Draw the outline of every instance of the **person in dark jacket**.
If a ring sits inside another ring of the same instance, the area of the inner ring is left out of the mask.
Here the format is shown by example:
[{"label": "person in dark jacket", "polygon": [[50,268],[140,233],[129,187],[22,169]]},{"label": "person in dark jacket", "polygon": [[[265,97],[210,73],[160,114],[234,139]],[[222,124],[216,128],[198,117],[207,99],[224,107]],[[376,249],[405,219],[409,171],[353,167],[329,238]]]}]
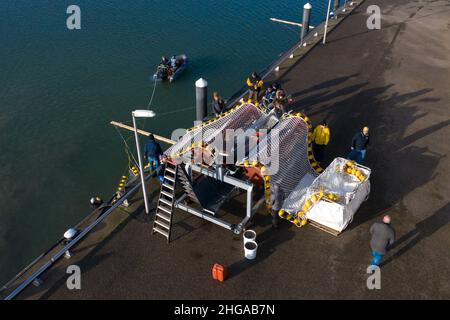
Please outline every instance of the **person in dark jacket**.
[{"label": "person in dark jacket", "polygon": [[213,103],[212,101],[214,115],[217,116],[224,112],[225,110],[225,104],[224,100],[220,97],[220,95],[216,90],[213,94]]},{"label": "person in dark jacket", "polygon": [[158,168],[160,163],[160,157],[161,157],[163,153],[161,147],[159,143],[155,141],[153,134],[149,134],[148,141],[144,147],[144,159],[149,162],[150,168],[151,172],[152,171]]},{"label": "person in dark jacket", "polygon": [[364,127],[362,130],[354,135],[352,141],[351,150],[347,157],[348,159],[353,160],[360,164],[363,164],[366,155],[366,151],[370,141],[369,131],[369,127]]},{"label": "person in dark jacket", "polygon": [[158,65],[157,72],[158,76],[162,79],[163,79],[167,78],[169,71],[170,64],[168,59],[164,56],[162,56],[160,64]]},{"label": "person in dark jacket", "polygon": [[271,188],[270,200],[272,219],[272,227],[276,229],[278,228],[278,222],[279,218],[278,213],[282,208],[283,203],[284,199],[284,194],[280,186],[276,183],[274,183]]},{"label": "person in dark jacket", "polygon": [[376,222],[372,225],[370,229],[370,233],[372,236],[371,240],[370,245],[372,252],[373,259],[371,263],[372,266],[377,266],[379,265],[389,246],[393,244],[395,240],[395,233],[394,229],[390,226],[391,220],[389,214],[383,217],[383,222]]},{"label": "person in dark jacket", "polygon": [[273,86],[269,86],[266,90],[264,95],[263,98],[263,102],[266,107],[270,105],[274,100],[275,99],[275,95],[276,91]]}]

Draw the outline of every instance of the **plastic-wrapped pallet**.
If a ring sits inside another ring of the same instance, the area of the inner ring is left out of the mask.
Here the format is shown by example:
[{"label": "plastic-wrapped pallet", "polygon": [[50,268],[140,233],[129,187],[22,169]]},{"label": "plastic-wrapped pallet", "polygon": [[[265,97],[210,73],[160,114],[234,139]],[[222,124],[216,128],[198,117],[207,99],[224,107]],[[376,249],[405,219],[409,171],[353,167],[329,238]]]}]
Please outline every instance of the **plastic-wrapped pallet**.
[{"label": "plastic-wrapped pallet", "polygon": [[[367,199],[370,192],[370,169],[343,158],[336,158],[321,175],[316,178],[308,188],[301,187],[301,181],[298,186],[289,196],[285,201],[283,205],[283,209],[300,219],[307,219],[334,230],[338,233],[344,230],[353,219],[354,215],[359,208],[363,201]],[[304,216],[298,217],[299,213]]]}]

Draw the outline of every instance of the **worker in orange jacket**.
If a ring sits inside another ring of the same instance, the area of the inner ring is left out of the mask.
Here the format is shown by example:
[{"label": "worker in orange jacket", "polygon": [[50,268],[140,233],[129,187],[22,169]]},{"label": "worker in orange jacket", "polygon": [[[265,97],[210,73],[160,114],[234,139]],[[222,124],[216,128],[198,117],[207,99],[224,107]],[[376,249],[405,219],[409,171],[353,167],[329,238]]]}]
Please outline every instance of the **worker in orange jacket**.
[{"label": "worker in orange jacket", "polygon": [[253,72],[250,77],[248,77],[246,82],[249,92],[248,102],[252,103],[253,101],[256,105],[258,104],[258,100],[259,92],[260,92],[263,85],[263,81],[256,72]]},{"label": "worker in orange jacket", "polygon": [[326,120],[324,120],[323,122],[314,129],[312,137],[314,153],[315,159],[319,162],[323,161],[323,157],[325,146],[329,143],[330,137],[330,130],[327,124]]}]

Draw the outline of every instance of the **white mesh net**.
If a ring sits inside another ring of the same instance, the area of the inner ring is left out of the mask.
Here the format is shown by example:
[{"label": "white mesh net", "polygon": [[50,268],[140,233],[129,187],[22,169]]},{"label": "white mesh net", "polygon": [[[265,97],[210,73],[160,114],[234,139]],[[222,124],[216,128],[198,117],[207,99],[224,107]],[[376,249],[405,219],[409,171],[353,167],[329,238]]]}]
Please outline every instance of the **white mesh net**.
[{"label": "white mesh net", "polygon": [[203,162],[211,165],[218,156],[218,152],[221,152],[225,141],[229,139],[226,135],[228,131],[235,131],[239,129],[245,131],[254,125],[259,120],[268,116],[265,113],[251,103],[246,103],[236,107],[218,117],[202,123],[202,124],[193,128],[189,131],[174,145],[168,149],[165,153],[175,160],[179,160],[187,162],[193,162],[199,164]]},{"label": "white mesh net", "polygon": [[278,184],[286,197],[293,192],[295,188],[301,185],[308,187],[319,174],[311,167],[308,157],[308,150],[309,146],[308,141],[308,124],[302,117],[296,116],[289,116],[281,119],[279,123],[260,141],[257,147],[250,151],[249,156],[250,161],[258,161],[268,169],[266,174],[270,175],[270,181],[271,185]]}]

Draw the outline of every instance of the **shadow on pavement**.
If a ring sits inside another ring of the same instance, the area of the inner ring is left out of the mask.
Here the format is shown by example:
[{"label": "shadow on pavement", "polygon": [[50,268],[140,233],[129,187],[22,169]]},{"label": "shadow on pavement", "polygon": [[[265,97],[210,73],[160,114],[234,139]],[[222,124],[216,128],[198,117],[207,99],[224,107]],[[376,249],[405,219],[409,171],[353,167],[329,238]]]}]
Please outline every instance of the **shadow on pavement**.
[{"label": "shadow on pavement", "polygon": [[[397,240],[395,241],[393,245],[390,249],[391,252],[396,251],[391,256],[380,264],[380,266],[383,266],[398,258],[416,245],[425,238],[429,237],[441,228],[450,222],[450,203],[448,203],[432,215],[416,224],[415,228],[402,236]],[[399,250],[395,251],[397,248],[401,248]]]}]

